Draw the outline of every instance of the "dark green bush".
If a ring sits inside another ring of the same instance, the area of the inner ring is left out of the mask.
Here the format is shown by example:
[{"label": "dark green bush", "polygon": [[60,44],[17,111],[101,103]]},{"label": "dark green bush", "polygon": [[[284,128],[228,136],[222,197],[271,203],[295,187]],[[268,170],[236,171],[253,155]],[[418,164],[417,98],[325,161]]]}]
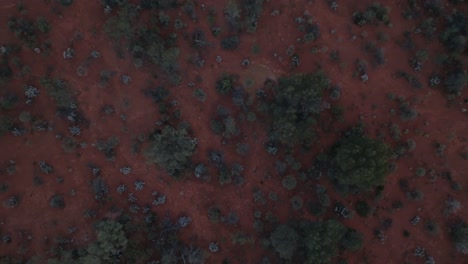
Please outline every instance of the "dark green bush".
[{"label": "dark green bush", "polygon": [[236,82],[236,78],[234,75],[228,74],[223,74],[216,82],[216,86],[215,84],[216,89],[220,94],[225,95],[232,91],[234,84],[235,80]]},{"label": "dark green bush", "polygon": [[294,189],[296,186],[297,185],[297,181],[295,177],[291,175],[288,175],[284,177],[282,181],[282,185],[285,189],[289,191]]},{"label": "dark green bush", "polygon": [[0,136],[1,136],[6,133],[10,131],[13,127],[13,123],[11,119],[9,117],[5,116],[0,116]]},{"label": "dark green bush", "polygon": [[77,104],[76,100],[75,100],[73,91],[69,83],[61,79],[57,79],[42,78],[40,84],[45,87],[47,92],[52,98],[55,102],[58,108],[70,109],[72,106]]},{"label": "dark green bush", "polygon": [[187,130],[183,129],[178,130],[168,126],[161,131],[154,132],[150,137],[151,140],[150,145],[146,150],[145,155],[148,160],[157,164],[166,169],[167,172],[172,176],[176,177],[181,176],[184,171],[190,167],[190,159],[196,148],[196,141],[188,136]]},{"label": "dark green bush", "polygon": [[461,53],[466,50],[467,37],[468,31],[467,25],[468,21],[467,15],[460,11],[455,11],[451,14],[445,17],[445,27],[444,31],[440,34],[440,40],[443,44],[448,52],[453,53]]},{"label": "dark green bush", "polygon": [[299,234],[292,228],[287,225],[283,224],[276,227],[274,231],[271,234],[269,238],[271,242],[273,248],[279,255],[282,259],[291,260],[298,246],[299,238]]},{"label": "dark green bush", "polygon": [[37,17],[36,25],[37,29],[43,33],[47,33],[50,32],[51,28],[51,27],[47,20],[43,17],[39,17],[38,19]]},{"label": "dark green bush", "polygon": [[73,2],[73,0],[59,0],[59,1],[62,5],[67,7],[71,5]]},{"label": "dark green bush", "polygon": [[363,235],[355,230],[350,228],[341,240],[341,245],[346,249],[352,251],[357,251],[362,248],[363,242],[364,240]]},{"label": "dark green bush", "polygon": [[226,50],[234,50],[239,46],[240,42],[239,37],[236,35],[228,37],[222,39],[221,42],[221,47]]},{"label": "dark green bush", "polygon": [[303,205],[303,199],[299,196],[292,196],[294,197],[290,198],[290,204],[293,209],[294,210],[298,210],[302,209]]},{"label": "dark green bush", "polygon": [[264,0],[242,0],[241,3],[245,11],[244,27],[246,28],[247,32],[255,32],[257,28],[258,20],[262,13]]},{"label": "dark green bush", "polygon": [[368,6],[364,12],[360,11],[356,11],[353,15],[353,22],[357,25],[362,26],[366,24],[377,24],[380,22],[385,23],[383,24],[388,25],[390,24],[389,13],[389,8],[384,6],[379,3],[373,3],[372,5]]},{"label": "dark green bush", "polygon": [[356,191],[368,191],[375,187],[384,183],[388,170],[388,160],[390,152],[388,146],[383,142],[379,140],[368,138],[364,136],[352,136],[343,138],[332,148],[331,155],[331,162],[329,172],[329,176],[336,185],[347,186]]},{"label": "dark green bush", "polygon": [[[97,231],[97,240],[88,246],[87,253],[88,253],[87,260],[94,260],[103,263],[115,263],[120,262],[119,260],[121,256],[128,244],[128,240],[124,230],[124,226],[118,222],[109,220],[105,220],[97,223],[95,227]],[[85,262],[88,263],[94,263],[92,262]]]},{"label": "dark green bush", "polygon": [[287,77],[283,77],[279,79],[279,83],[273,87],[274,99],[269,106],[272,123],[271,133],[273,137],[287,144],[293,144],[309,140],[314,137],[314,133],[312,129],[312,125],[316,124],[315,118],[321,111],[323,92],[329,85],[329,79],[321,72],[315,72],[317,73],[297,74]]},{"label": "dark green bush", "polygon": [[49,201],[49,205],[54,208],[64,208],[65,206],[65,202],[63,196],[56,194],[52,196]]},{"label": "dark green bush", "polygon": [[36,30],[33,23],[29,20],[21,18],[11,17],[8,21],[8,26],[9,30],[13,32],[25,45],[31,48],[35,48],[37,45]]},{"label": "dark green bush", "polygon": [[355,230],[347,228],[339,222],[335,220],[330,220],[323,222],[314,222],[306,221],[298,223],[292,223],[289,225],[284,224],[277,226],[271,234],[269,238],[272,248],[279,254],[281,258],[292,263],[301,263],[328,264],[338,254],[339,246],[354,251],[361,248],[363,241],[363,236]]},{"label": "dark green bush", "polygon": [[367,217],[369,216],[371,212],[371,208],[368,204],[367,202],[363,201],[358,201],[356,204],[355,209],[358,214],[363,217]]},{"label": "dark green bush", "polygon": [[459,252],[466,253],[468,252],[468,225],[465,221],[461,220],[460,221],[450,226],[449,231],[450,237],[455,247]]}]

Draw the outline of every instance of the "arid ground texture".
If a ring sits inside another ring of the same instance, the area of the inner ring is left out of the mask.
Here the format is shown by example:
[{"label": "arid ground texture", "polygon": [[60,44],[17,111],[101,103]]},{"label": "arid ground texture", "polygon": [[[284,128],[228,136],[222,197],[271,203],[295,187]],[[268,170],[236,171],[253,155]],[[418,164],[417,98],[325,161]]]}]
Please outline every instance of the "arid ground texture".
[{"label": "arid ground texture", "polygon": [[378,1],[312,0],[205,0],[0,0],[0,263],[165,263],[263,263],[329,263],[468,264],[468,113],[467,74],[468,6],[465,0],[382,0]]}]

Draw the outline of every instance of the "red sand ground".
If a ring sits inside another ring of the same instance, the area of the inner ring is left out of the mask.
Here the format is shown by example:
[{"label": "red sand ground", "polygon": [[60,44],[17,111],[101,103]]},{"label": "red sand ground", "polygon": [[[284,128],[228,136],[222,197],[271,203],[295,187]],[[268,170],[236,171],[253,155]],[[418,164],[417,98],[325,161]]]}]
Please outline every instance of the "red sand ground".
[{"label": "red sand ground", "polygon": [[[158,117],[157,106],[140,92],[151,78],[150,68],[136,69],[128,53],[124,61],[117,58],[111,41],[102,31],[104,16],[102,6],[94,1],[76,1],[70,8],[62,8],[51,1],[24,1],[28,17],[45,16],[53,26],[49,36],[53,46],[51,55],[46,58],[25,47],[19,57],[33,69],[27,79],[15,78],[6,87],[21,90],[24,84],[37,84],[49,64],[54,67],[54,75],[68,80],[77,92],[79,104],[91,124],[78,138],[80,142],[87,142],[89,147],[65,154],[55,133],[68,134],[67,124],[56,116],[52,101],[43,90],[33,104],[14,110],[13,115],[28,111],[49,121],[54,127],[54,132],[35,132],[22,137],[5,136],[0,139],[2,150],[0,160],[5,167],[10,159],[16,161],[16,172],[12,174],[3,173],[0,178],[11,186],[9,191],[0,195],[2,201],[14,193],[22,197],[19,208],[0,210],[0,230],[12,236],[13,243],[0,246],[0,254],[31,256],[44,254],[51,246],[56,236],[67,235],[67,227],[77,226],[79,231],[73,236],[77,245],[83,245],[88,235],[93,239],[92,220],[80,217],[86,209],[98,210],[98,218],[108,215],[109,207],[126,208],[126,195],[120,196],[114,189],[124,182],[131,190],[136,179],[144,180],[147,184],[142,192],[133,191],[141,205],[152,200],[151,191],[157,191],[166,195],[167,203],[152,209],[162,216],[167,210],[173,215],[189,215],[194,222],[180,233],[186,242],[195,237],[194,243],[205,249],[210,241],[219,241],[222,249],[219,253],[209,255],[206,263],[220,263],[224,257],[230,257],[233,263],[259,263],[263,253],[260,238],[245,246],[234,246],[229,239],[237,230],[255,236],[253,211],[272,212],[282,222],[293,218],[316,219],[305,210],[300,214],[289,207],[289,197],[299,194],[306,203],[312,199],[308,194],[316,182],[297,187],[294,192],[285,192],[274,169],[274,159],[264,151],[265,129],[261,122],[240,124],[242,140],[250,146],[249,155],[244,158],[235,153],[235,144],[222,145],[222,137],[213,135],[209,123],[220,103],[231,105],[215,91],[214,84],[221,72],[240,74],[242,80],[253,77],[254,89],[258,88],[266,77],[273,78],[292,72],[285,50],[293,44],[303,63],[294,72],[313,71],[319,64],[334,83],[342,87],[341,97],[337,104],[344,108],[344,122],[334,122],[330,132],[320,132],[315,152],[325,151],[338,137],[341,130],[362,120],[371,136],[377,136],[381,130],[388,135],[387,123],[392,122],[409,131],[402,139],[413,138],[418,148],[397,161],[398,170],[388,176],[383,197],[371,203],[377,207],[375,216],[364,218],[357,216],[343,222],[365,234],[365,247],[356,254],[347,254],[350,263],[404,263],[421,263],[412,253],[416,246],[422,246],[439,263],[464,263],[463,256],[455,252],[449,240],[443,210],[448,194],[463,202],[467,200],[466,163],[458,153],[468,150],[466,112],[462,112],[464,97],[458,98],[449,106],[440,91],[426,87],[415,91],[405,80],[393,78],[393,74],[399,70],[414,73],[407,62],[409,53],[395,43],[405,30],[412,30],[413,22],[402,19],[401,14],[405,1],[379,1],[391,8],[390,17],[394,27],[374,26],[357,27],[350,22],[355,8],[363,9],[371,1],[340,1],[338,10],[333,13],[324,1],[266,1],[256,34],[242,34],[240,46],[233,52],[224,51],[217,45],[203,52],[202,57],[206,62],[202,69],[187,62],[195,52],[183,38],[183,32],[191,33],[195,28],[202,29],[212,42],[219,43],[210,34],[205,12],[199,4],[196,10],[200,22],[192,24],[186,14],[179,14],[189,27],[179,32],[180,61],[183,83],[179,86],[170,88],[172,100],[178,100],[182,114],[181,119],[189,122],[199,143],[193,162],[206,161],[208,150],[223,150],[227,163],[238,162],[245,167],[245,184],[220,186],[214,174],[208,183],[190,176],[181,181],[174,181],[160,169],[146,162],[142,156],[131,154],[131,146],[137,136],[149,133]],[[377,31],[388,33],[389,41],[376,43],[385,50],[386,64],[368,68],[369,80],[364,83],[352,76],[356,59],[372,60],[363,50],[365,42],[376,39]],[[90,184],[93,177],[87,165],[91,162],[101,167],[112,198],[104,207],[94,200]],[[293,18],[303,15],[306,10],[320,26],[321,35],[317,41],[298,45],[295,40],[301,35]],[[419,100],[411,106],[420,113],[416,120],[401,121],[398,116],[391,116],[389,110],[399,106],[387,98],[388,93]],[[120,141],[115,162],[108,161],[92,145],[96,140],[118,135]],[[207,208],[218,205],[224,215],[233,210],[240,218],[239,225],[230,227],[209,222]],[[33,186],[34,162],[45,160],[55,166],[56,174],[43,177],[44,185]],[[411,179],[409,184],[426,194],[422,201],[408,201],[398,185],[399,178]],[[416,214],[423,219],[434,219],[440,226],[441,232],[433,237],[423,230],[422,223],[413,227],[409,220]],[[87,77],[77,77],[76,70],[93,50],[101,51],[101,58],[90,64]],[[5,26],[9,15],[16,12],[15,1],[1,1],[0,6],[0,23]],[[392,218],[393,225],[385,234],[386,240],[382,243],[373,234],[384,218]],[[429,49],[431,59],[443,49],[437,45],[416,37],[416,47]],[[64,194],[66,209],[51,209],[47,200],[55,193]],[[427,177],[413,177],[415,169],[421,166],[434,170],[439,176],[434,182]],[[193,81],[208,94],[207,101],[202,103],[193,98],[193,89],[186,85]],[[204,1],[206,10],[213,7],[218,11],[216,18],[219,24],[224,22],[222,11],[225,3],[220,1]],[[101,70],[111,70],[118,73],[104,89],[98,85]],[[454,192],[440,174],[450,169],[454,181],[461,185],[462,191]],[[256,188],[262,190],[268,200],[265,205],[255,204],[252,191]],[[327,185],[333,200],[340,200],[350,207],[357,198],[340,198],[325,181],[319,183]],[[429,61],[417,75],[425,83],[434,66]],[[63,60],[62,52],[72,44],[77,54],[72,60]],[[345,69],[330,60],[329,52],[337,49]],[[446,145],[444,157],[438,157],[432,144],[437,141]],[[105,117],[100,111],[103,104],[112,104],[117,112]],[[3,29],[0,34],[4,43],[17,41],[11,33]],[[127,164],[133,168],[131,175],[123,176],[118,169]],[[119,81],[120,74],[128,74],[133,79],[128,86]],[[394,200],[403,200],[404,208],[394,211],[391,205]],[[279,200],[273,203],[267,196],[271,190],[279,194]],[[248,68],[240,66],[243,58],[249,58],[252,64]],[[63,19],[51,11],[52,5],[62,10]],[[326,52],[314,54],[311,49],[326,47]],[[253,44],[261,47],[258,55],[251,52]],[[403,228],[411,232],[411,238],[402,237]],[[31,234],[33,239],[21,238],[21,231]],[[466,220],[466,210],[461,210],[456,214]],[[82,41],[73,39],[78,31],[83,35]],[[64,177],[64,183],[55,183],[56,176]],[[274,17],[269,14],[277,9],[281,13]],[[120,120],[120,113],[129,117],[127,121]],[[222,57],[222,63],[214,62],[217,55]],[[166,82],[157,79],[150,82],[157,84]],[[325,117],[322,126],[330,126]],[[416,134],[415,130],[421,130],[425,136]],[[69,195],[72,189],[76,191],[76,196]],[[391,143],[392,139],[386,135],[386,142]],[[302,158],[303,164],[307,164],[308,158]],[[46,236],[52,242],[44,244]]]}]

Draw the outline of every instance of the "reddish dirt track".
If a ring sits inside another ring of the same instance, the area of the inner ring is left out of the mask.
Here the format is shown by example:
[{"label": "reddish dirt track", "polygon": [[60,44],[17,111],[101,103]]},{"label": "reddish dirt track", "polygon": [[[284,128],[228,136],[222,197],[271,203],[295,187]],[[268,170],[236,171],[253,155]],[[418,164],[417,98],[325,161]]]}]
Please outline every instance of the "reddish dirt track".
[{"label": "reddish dirt track", "polygon": [[[449,195],[458,200],[466,207],[468,183],[467,164],[459,154],[468,151],[467,133],[466,91],[449,105],[441,91],[428,87],[425,80],[437,67],[428,61],[420,72],[415,73],[407,62],[410,54],[395,42],[415,25],[401,17],[404,1],[379,1],[390,8],[391,27],[369,25],[357,28],[350,19],[355,9],[364,9],[371,1],[340,1],[338,11],[332,12],[325,1],[266,1],[256,33],[242,33],[240,46],[234,51],[224,51],[219,46],[219,40],[209,34],[210,28],[205,18],[207,12],[198,5],[196,11],[200,20],[194,23],[183,13],[171,12],[172,16],[180,16],[189,26],[178,31],[182,85],[172,87],[160,72],[147,65],[137,70],[128,53],[123,61],[117,57],[111,40],[101,29],[106,18],[98,1],[75,1],[71,7],[63,8],[51,1],[24,0],[28,17],[45,16],[53,28],[47,37],[52,43],[52,53],[47,57],[25,47],[18,57],[33,69],[26,79],[16,76],[5,88],[20,90],[25,84],[38,86],[49,65],[53,68],[53,75],[67,80],[76,92],[80,108],[90,123],[77,138],[78,143],[87,142],[87,148],[78,147],[74,153],[65,153],[55,134],[69,135],[67,123],[55,115],[54,103],[43,90],[33,104],[19,106],[9,113],[17,117],[23,110],[48,121],[54,128],[51,132],[33,132],[19,138],[9,134],[0,138],[0,168],[5,169],[11,159],[16,163],[16,173],[9,174],[2,170],[1,178],[11,188],[0,196],[2,201],[14,194],[21,196],[21,204],[15,209],[0,207],[0,231],[11,235],[12,243],[0,246],[0,255],[35,256],[49,251],[55,237],[67,235],[67,228],[75,225],[79,229],[73,236],[76,245],[85,245],[94,239],[92,224],[95,220],[81,217],[86,209],[96,210],[99,218],[110,216],[109,208],[127,208],[127,194],[120,195],[114,190],[124,182],[137,197],[139,205],[151,204],[153,190],[166,195],[167,203],[151,208],[160,215],[169,212],[173,216],[188,215],[194,221],[180,233],[184,241],[191,242],[205,249],[210,241],[219,241],[222,251],[207,255],[206,263],[221,263],[225,257],[230,257],[232,263],[259,263],[265,253],[253,225],[255,209],[261,211],[263,216],[271,212],[282,222],[297,218],[318,220],[306,210],[293,212],[289,204],[289,197],[300,195],[306,203],[312,199],[310,192],[318,182],[327,186],[332,200],[339,200],[350,207],[359,199],[367,199],[370,195],[344,198],[335,193],[327,181],[301,183],[294,191],[287,192],[281,185],[281,178],[274,170],[275,159],[264,150],[266,131],[263,119],[254,123],[238,122],[241,133],[236,140],[226,140],[210,131],[210,121],[219,105],[232,106],[231,100],[216,93],[215,83],[222,72],[240,75],[241,82],[252,81],[250,93],[260,88],[266,78],[277,78],[291,72],[309,72],[321,67],[333,83],[341,87],[341,97],[337,102],[327,101],[344,109],[343,122],[332,122],[328,113],[323,116],[313,154],[325,151],[338,139],[342,130],[361,121],[366,124],[366,132],[373,138],[384,132],[386,142],[395,147],[396,143],[388,134],[388,125],[393,122],[401,127],[403,141],[410,138],[416,142],[416,149],[396,161],[397,169],[387,177],[382,198],[368,201],[376,208],[374,216],[363,218],[357,215],[342,222],[365,235],[365,246],[357,253],[345,253],[349,263],[421,263],[412,253],[415,247],[423,246],[438,263],[466,263],[465,256],[455,251],[449,239],[446,224],[449,218],[444,215],[444,202]],[[206,162],[210,150],[222,150],[227,164],[237,162],[244,166],[245,183],[239,186],[234,184],[220,185],[212,168],[211,179],[201,180],[190,174],[181,181],[172,180],[161,168],[148,164],[142,154],[132,154],[131,149],[138,136],[150,133],[159,117],[157,106],[141,92],[150,84],[165,85],[170,91],[170,100],[177,100],[181,113],[181,119],[188,122],[199,143],[192,163]],[[184,37],[185,32],[189,36],[194,29],[201,29],[215,45],[200,53],[206,65],[199,69],[188,61],[196,52]],[[320,27],[321,35],[317,41],[300,45],[295,40],[301,36],[294,19],[308,11]],[[95,201],[91,187],[92,173],[88,167],[90,163],[98,165],[109,188],[110,201],[102,205]],[[379,30],[388,34],[389,41],[376,43],[385,51],[385,65],[371,66],[372,58],[364,50],[365,42],[376,40]],[[396,115],[389,114],[391,109],[398,110],[398,102],[387,99],[389,93],[405,97],[419,114],[415,120],[403,121]],[[115,161],[108,161],[93,145],[96,141],[116,136],[120,139]],[[210,206],[218,206],[224,216],[234,211],[241,221],[235,226],[211,223],[207,211]],[[422,201],[409,201],[399,186],[400,177],[409,179],[410,185],[426,194]],[[52,163],[56,171],[51,175],[43,175],[44,184],[36,187],[32,179],[38,170],[36,163],[42,160]],[[409,219],[417,215],[424,220],[433,218],[440,226],[440,232],[433,236],[423,230],[423,224],[412,226]],[[364,59],[369,62],[368,71],[369,79],[366,83],[352,76],[356,59]],[[413,89],[405,80],[393,77],[400,70],[413,73],[423,81],[424,89]],[[16,1],[0,1],[0,23],[5,26],[9,16],[15,12]],[[444,49],[435,42],[426,43],[423,38],[414,38],[416,47],[428,49],[431,59]],[[231,235],[239,231],[254,236],[254,243],[243,246],[231,244]],[[92,50],[98,50],[102,56],[89,64],[87,76],[77,76],[77,68],[84,63]],[[203,1],[206,9],[215,8],[217,23],[224,23],[222,11],[226,1]],[[392,227],[385,232],[385,241],[380,241],[373,233],[387,217],[393,220]],[[47,202],[53,194],[63,194],[67,206],[63,209],[52,209]],[[301,55],[301,65],[292,70],[286,51],[293,44],[296,53]],[[117,73],[105,87],[99,86],[99,73],[103,70]],[[437,179],[413,176],[419,166],[436,172]],[[441,175],[448,170],[461,187],[461,191],[452,191],[449,182]],[[237,141],[250,145],[249,154],[244,158],[235,151]],[[0,32],[0,39],[5,43],[18,41],[5,27]],[[193,98],[193,90],[203,87],[208,99],[203,103]],[[266,204],[255,203],[252,192],[257,188],[265,193]],[[72,45],[76,56],[70,60],[63,60],[62,52]],[[435,141],[446,145],[443,157],[438,156],[433,145]],[[102,115],[101,107],[106,104],[114,106],[114,115]],[[138,179],[146,181],[143,191],[135,191],[133,182]],[[132,167],[131,174],[125,176],[118,171],[124,164]],[[332,50],[339,50],[340,62],[333,62],[329,56]],[[119,79],[122,74],[128,74],[132,79],[129,85],[122,84]],[[391,203],[399,199],[405,204],[402,209],[393,209]],[[270,192],[276,192],[279,198],[276,203],[267,198]],[[455,215],[467,220],[467,211],[462,209]],[[309,157],[298,157],[305,166],[313,160]],[[261,48],[258,54],[250,52],[255,44]],[[246,57],[252,63],[247,67],[240,64]],[[62,13],[62,17],[50,10],[56,6]],[[404,228],[412,233],[410,238],[403,237]],[[56,183],[56,177],[64,177],[64,183]],[[272,10],[279,10],[279,15],[271,16]],[[189,82],[195,82],[195,88],[187,87]],[[215,61],[217,55],[222,57],[220,64]],[[152,78],[154,71],[163,77]],[[125,121],[120,118],[122,114],[129,118]],[[327,216],[334,217],[330,208]],[[78,31],[82,39],[75,39]]]}]

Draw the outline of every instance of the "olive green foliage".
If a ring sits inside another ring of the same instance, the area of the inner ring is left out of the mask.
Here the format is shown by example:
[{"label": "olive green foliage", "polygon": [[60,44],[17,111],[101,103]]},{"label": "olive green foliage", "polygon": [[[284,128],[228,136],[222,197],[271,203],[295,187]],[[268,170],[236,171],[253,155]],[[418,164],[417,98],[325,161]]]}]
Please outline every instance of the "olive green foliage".
[{"label": "olive green foliage", "polygon": [[463,253],[466,254],[468,253],[468,224],[463,221],[459,221],[461,222],[455,224],[455,225],[451,226],[449,230],[451,239],[455,247],[458,251]]},{"label": "olive green foliage", "polygon": [[295,177],[291,175],[288,175],[284,177],[282,181],[282,184],[285,189],[289,191],[289,190],[293,190],[296,186],[297,185],[297,181]]},{"label": "olive green foliage", "polygon": [[305,263],[318,264],[324,264],[329,263],[332,258],[338,254],[338,244],[345,234],[346,232],[346,227],[342,225],[339,221],[333,220],[329,220],[326,222],[307,222],[303,224],[304,240],[307,255]]},{"label": "olive green foliage", "polygon": [[240,29],[241,23],[240,25],[241,10],[235,0],[231,0],[229,1],[228,1],[224,10],[224,12],[225,18],[231,31],[237,31]]},{"label": "olive green foliage", "polygon": [[202,251],[198,248],[191,245],[186,245],[179,240],[178,235],[178,231],[181,227],[179,222],[173,222],[168,218],[158,221],[156,214],[152,213],[146,213],[144,223],[137,220],[141,217],[132,217],[127,214],[121,214],[117,221],[109,220],[105,220],[98,222],[95,226],[97,233],[97,239],[84,248],[65,249],[60,246],[53,250],[54,258],[48,260],[47,263],[52,264],[66,263],[71,264],[136,263],[148,263],[152,260],[159,263],[203,263],[203,258]]},{"label": "olive green foliage", "polygon": [[52,98],[55,101],[58,108],[70,108],[74,105],[76,105],[76,101],[74,97],[73,91],[68,83],[61,79],[55,79],[55,80],[47,78],[43,78],[40,82],[41,85],[45,87],[47,92]]},{"label": "olive green foliage", "polygon": [[281,258],[289,260],[293,257],[295,251],[298,246],[299,238],[299,234],[291,227],[285,224],[278,226],[271,234],[269,239],[270,239],[273,249],[279,254]]},{"label": "olive green foliage", "polygon": [[43,33],[47,33],[50,32],[51,28],[51,27],[47,20],[43,17],[38,17],[36,23],[36,25],[37,29]]},{"label": "olive green foliage", "polygon": [[351,229],[348,229],[345,235],[341,240],[340,242],[343,247],[348,250],[353,251],[357,251],[362,248],[363,242],[364,239],[362,234],[353,229],[349,228]]},{"label": "olive green foliage", "polygon": [[125,251],[128,241],[127,237],[125,233],[123,225],[118,222],[107,220],[96,224],[97,236],[97,241],[90,244],[87,250],[89,259],[94,259],[106,263],[114,263],[118,262],[120,253]]},{"label": "olive green foliage", "polygon": [[[112,13],[113,15],[105,22],[104,31],[112,38],[118,40],[124,38],[129,50],[135,59],[141,59],[157,65],[165,72],[169,74],[175,80],[178,76],[177,72],[178,68],[177,59],[179,51],[175,46],[175,34],[167,36],[163,36],[159,31],[155,23],[148,23],[144,26],[137,26],[141,24],[140,17],[140,12],[144,12],[148,9],[167,5],[161,1],[145,1],[145,7],[142,11],[135,5],[128,3],[119,5],[118,12]],[[172,3],[167,3],[169,7]]]},{"label": "olive green foliage", "polygon": [[461,53],[466,50],[467,37],[468,31],[468,19],[466,15],[461,11],[455,11],[450,15],[446,16],[445,26],[446,26],[445,30],[440,34],[440,40],[443,44],[448,52],[453,53]]},{"label": "olive green foliage", "polygon": [[236,78],[234,75],[228,74],[223,74],[216,82],[216,89],[220,94],[225,95],[232,91],[235,80],[236,82]]},{"label": "olive green foliage", "polygon": [[191,157],[195,150],[196,146],[196,141],[188,136],[186,129],[175,129],[167,125],[161,132],[156,132],[151,135],[151,142],[145,153],[148,160],[157,164],[165,168],[170,175],[176,177],[180,176],[186,169],[190,167]]},{"label": "olive green foliage", "polygon": [[144,9],[164,9],[173,8],[177,7],[177,0],[140,0],[140,6]]},{"label": "olive green foliage", "polygon": [[329,263],[338,253],[340,247],[354,251],[362,247],[363,239],[362,235],[354,230],[346,227],[337,220],[330,220],[323,222],[315,222],[305,221],[297,224],[293,223],[289,225],[278,225],[270,235],[269,239],[274,250],[279,254],[282,259],[296,263],[325,264]]},{"label": "olive green foliage", "polygon": [[60,0],[59,2],[64,6],[68,7],[69,6],[73,3],[73,0]]},{"label": "olive green foliage", "polygon": [[226,50],[234,50],[239,46],[240,42],[240,40],[238,36],[237,35],[233,35],[233,36],[226,37],[221,40],[221,47]]},{"label": "olive green foliage", "polygon": [[443,66],[445,77],[443,81],[444,90],[449,97],[458,96],[462,94],[464,88],[468,82],[468,78],[465,69],[465,64],[463,60],[463,55],[466,50],[466,45],[468,37],[468,19],[465,13],[455,10],[449,15],[445,16],[445,27],[439,38],[449,55],[443,62]]},{"label": "olive green foliage", "polygon": [[384,183],[385,177],[388,172],[388,168],[389,148],[385,143],[379,140],[369,138],[359,135],[353,135],[342,139],[332,148],[331,155],[331,161],[329,173],[330,178],[338,185],[347,186],[356,191],[367,191],[375,187]]},{"label": "olive green foliage", "polygon": [[0,136],[8,132],[13,128],[13,124],[12,120],[8,117],[4,116],[0,116]]},{"label": "olive green foliage", "polygon": [[309,140],[314,137],[312,127],[316,122],[316,116],[321,112],[322,98],[324,89],[328,87],[329,81],[327,77],[321,72],[316,73],[296,74],[289,77],[284,77],[279,79],[279,83],[273,87],[274,99],[270,105],[270,109],[272,122],[271,135],[282,142],[288,144],[293,144]]},{"label": "olive green foliage", "polygon": [[13,109],[17,104],[19,100],[18,96],[12,93],[8,92],[7,92],[2,96],[0,98],[0,110],[5,110],[7,111]]},{"label": "olive green foliage", "polygon": [[322,185],[317,185],[316,188],[317,201],[310,202],[308,208],[311,213],[317,216],[323,216],[326,212],[328,207],[330,207],[331,203],[326,187]]},{"label": "olive green foliage", "polygon": [[358,11],[353,14],[353,22],[357,25],[362,26],[366,24],[378,24],[378,22],[382,22],[386,25],[390,25],[389,13],[390,9],[389,8],[384,6],[379,3],[373,3],[372,5],[368,6],[364,12]]},{"label": "olive green foliage", "polygon": [[132,24],[135,20],[138,13],[135,13],[134,6],[130,5],[125,5],[120,8],[116,14],[107,19],[104,25],[104,30],[110,37],[115,39],[126,38],[131,39],[133,31],[133,26]]},{"label": "olive green foliage", "polygon": [[264,0],[241,0],[237,1],[235,0],[229,0],[224,9],[224,15],[227,23],[231,31],[239,31],[243,29],[249,32],[255,32],[257,28],[257,24],[263,10],[263,6]]},{"label": "olive green foliage", "polygon": [[244,21],[244,27],[246,28],[247,32],[255,32],[257,28],[258,20],[263,10],[263,8],[264,0],[242,0],[241,2],[245,12],[244,11],[245,16]]},{"label": "olive green foliage", "polygon": [[5,58],[7,57],[3,57],[0,63],[0,84],[6,83],[10,80],[13,75],[13,71],[11,67],[10,67],[7,59]]},{"label": "olive green foliage", "polygon": [[363,217],[367,217],[369,216],[371,212],[371,208],[367,202],[363,201],[357,201],[355,208],[357,213],[361,216]]},{"label": "olive green foliage", "polygon": [[36,30],[36,29],[34,25],[30,20],[21,18],[11,17],[8,21],[8,26],[9,30],[15,34],[23,43],[29,47],[33,48],[37,45]]}]

